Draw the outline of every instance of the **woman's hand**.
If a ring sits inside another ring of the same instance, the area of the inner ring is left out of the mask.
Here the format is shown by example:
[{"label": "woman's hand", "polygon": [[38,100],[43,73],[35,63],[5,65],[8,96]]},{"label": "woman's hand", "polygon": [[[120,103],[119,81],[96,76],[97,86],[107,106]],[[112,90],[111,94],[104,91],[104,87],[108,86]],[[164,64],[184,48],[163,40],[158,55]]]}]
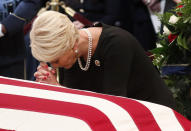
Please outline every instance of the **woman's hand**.
[{"label": "woman's hand", "polygon": [[39,66],[37,68],[37,72],[34,73],[34,75],[36,79],[37,82],[49,84],[56,85],[60,85],[57,80],[56,77],[56,73],[55,69],[54,69],[50,67],[47,66],[49,65],[45,64],[47,63],[41,62]]}]

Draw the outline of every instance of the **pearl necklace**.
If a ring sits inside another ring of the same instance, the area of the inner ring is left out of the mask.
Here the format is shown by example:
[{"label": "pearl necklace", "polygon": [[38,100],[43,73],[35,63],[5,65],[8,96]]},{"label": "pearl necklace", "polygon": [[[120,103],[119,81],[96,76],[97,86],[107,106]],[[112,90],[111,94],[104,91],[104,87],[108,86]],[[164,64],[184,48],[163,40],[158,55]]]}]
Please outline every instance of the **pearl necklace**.
[{"label": "pearl necklace", "polygon": [[86,71],[89,69],[91,60],[92,52],[92,36],[89,30],[87,29],[81,29],[83,30],[87,33],[88,37],[88,54],[86,63],[85,67],[82,67],[82,63],[80,59],[79,57],[78,59],[78,63],[81,70]]}]

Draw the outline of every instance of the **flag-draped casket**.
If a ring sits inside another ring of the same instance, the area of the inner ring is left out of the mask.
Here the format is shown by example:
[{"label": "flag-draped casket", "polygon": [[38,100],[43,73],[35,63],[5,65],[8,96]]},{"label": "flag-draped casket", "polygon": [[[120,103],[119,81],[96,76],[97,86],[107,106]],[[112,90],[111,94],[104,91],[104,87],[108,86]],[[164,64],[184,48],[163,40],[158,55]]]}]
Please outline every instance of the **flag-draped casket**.
[{"label": "flag-draped casket", "polygon": [[191,131],[191,122],[173,110],[167,107],[153,103],[120,97],[108,95],[100,94],[92,92],[78,90],[66,88],[64,87],[54,86],[21,80],[0,77],[0,131],[5,131],[9,130],[14,131],[139,131],[137,130],[144,131]]}]

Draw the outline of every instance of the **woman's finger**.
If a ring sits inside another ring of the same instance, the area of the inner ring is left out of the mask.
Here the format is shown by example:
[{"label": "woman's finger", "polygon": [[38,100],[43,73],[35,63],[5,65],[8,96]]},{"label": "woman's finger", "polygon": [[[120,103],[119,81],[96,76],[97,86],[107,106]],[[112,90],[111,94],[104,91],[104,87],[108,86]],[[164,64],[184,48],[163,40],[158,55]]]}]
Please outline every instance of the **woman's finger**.
[{"label": "woman's finger", "polygon": [[47,63],[43,62],[40,62],[39,67],[38,65],[37,70],[43,69],[46,70],[48,69],[48,67]]},{"label": "woman's finger", "polygon": [[48,63],[43,62],[40,62],[40,66],[44,67],[49,65],[46,64]]}]

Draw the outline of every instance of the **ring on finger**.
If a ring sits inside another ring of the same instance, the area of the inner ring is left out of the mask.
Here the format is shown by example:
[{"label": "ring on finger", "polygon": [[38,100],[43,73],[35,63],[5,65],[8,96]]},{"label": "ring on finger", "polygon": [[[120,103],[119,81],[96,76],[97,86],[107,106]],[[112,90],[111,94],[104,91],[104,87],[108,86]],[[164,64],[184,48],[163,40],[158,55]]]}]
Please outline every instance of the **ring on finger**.
[{"label": "ring on finger", "polygon": [[49,66],[48,69],[49,71],[53,69],[53,68]]}]

